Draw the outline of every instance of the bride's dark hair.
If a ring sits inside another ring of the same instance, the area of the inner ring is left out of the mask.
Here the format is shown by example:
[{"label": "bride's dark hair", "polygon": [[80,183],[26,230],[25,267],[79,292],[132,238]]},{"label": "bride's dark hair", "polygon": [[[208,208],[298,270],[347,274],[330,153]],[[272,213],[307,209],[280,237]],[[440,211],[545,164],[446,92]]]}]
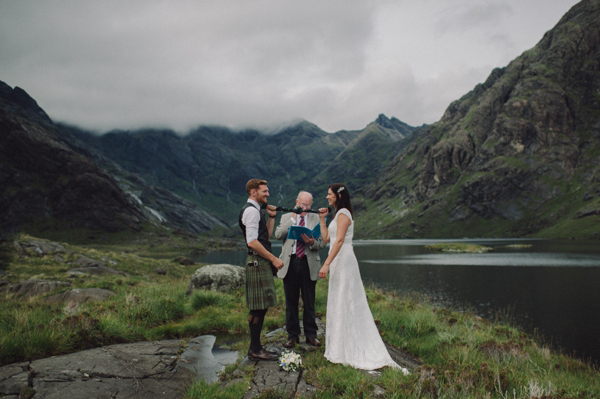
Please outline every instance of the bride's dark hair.
[{"label": "bride's dark hair", "polygon": [[336,197],[335,210],[336,212],[343,208],[347,208],[353,217],[353,210],[348,189],[343,183],[334,183],[328,186],[332,191]]}]

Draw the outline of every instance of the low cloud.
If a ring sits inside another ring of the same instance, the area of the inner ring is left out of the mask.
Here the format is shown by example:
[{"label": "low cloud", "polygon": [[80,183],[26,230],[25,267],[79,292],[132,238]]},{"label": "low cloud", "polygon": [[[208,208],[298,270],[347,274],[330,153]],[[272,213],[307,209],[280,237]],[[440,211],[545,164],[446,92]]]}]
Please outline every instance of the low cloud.
[{"label": "low cloud", "polygon": [[[261,0],[254,1],[200,2],[185,0],[166,2],[157,0],[85,2],[74,0],[0,2],[0,80],[26,90],[53,119],[100,131],[117,128],[166,127],[182,132],[201,124],[215,124],[238,128],[249,126],[272,126],[303,118],[328,131],[363,128],[381,112],[415,125],[436,122],[450,102],[464,94],[485,78],[494,67],[503,66],[527,48],[521,42],[515,18],[525,13],[517,0],[489,3],[479,0],[468,0],[450,8],[441,0],[408,3],[383,0],[350,4],[342,0],[304,2]],[[537,28],[540,36],[554,25],[574,1],[561,0],[566,5],[553,8],[551,15],[544,16],[543,0],[531,0],[539,3],[539,14],[529,18],[528,30]]]}]

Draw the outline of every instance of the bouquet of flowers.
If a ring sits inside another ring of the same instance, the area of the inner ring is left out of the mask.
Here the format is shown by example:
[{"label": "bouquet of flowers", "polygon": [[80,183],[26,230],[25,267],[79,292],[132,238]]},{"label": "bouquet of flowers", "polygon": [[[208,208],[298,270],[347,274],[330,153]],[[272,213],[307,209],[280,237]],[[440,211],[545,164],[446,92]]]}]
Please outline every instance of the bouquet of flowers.
[{"label": "bouquet of flowers", "polygon": [[279,360],[279,366],[285,371],[297,371],[302,365],[302,360],[300,355],[294,352],[286,351],[280,355]]}]

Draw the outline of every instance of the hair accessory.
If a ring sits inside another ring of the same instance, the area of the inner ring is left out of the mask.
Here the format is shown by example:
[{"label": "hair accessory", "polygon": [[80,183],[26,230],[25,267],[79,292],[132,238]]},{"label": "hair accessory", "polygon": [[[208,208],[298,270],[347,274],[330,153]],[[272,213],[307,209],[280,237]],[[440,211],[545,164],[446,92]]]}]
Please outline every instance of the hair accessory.
[{"label": "hair accessory", "polygon": [[342,187],[338,188],[337,192],[338,194],[342,192],[344,189],[343,185]]}]

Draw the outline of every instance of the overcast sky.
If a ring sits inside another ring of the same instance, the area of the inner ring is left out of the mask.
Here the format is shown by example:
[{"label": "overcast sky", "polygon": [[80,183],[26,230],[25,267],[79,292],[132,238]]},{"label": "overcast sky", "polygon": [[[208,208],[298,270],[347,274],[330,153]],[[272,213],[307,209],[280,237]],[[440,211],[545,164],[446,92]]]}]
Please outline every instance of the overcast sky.
[{"label": "overcast sky", "polygon": [[382,113],[415,126],[439,120],[447,106],[486,79],[494,67],[502,67],[536,44],[577,1],[573,0],[400,0],[396,1],[300,0],[129,0],[0,0],[0,79],[12,87],[19,86],[28,92],[54,121],[61,121],[102,132],[115,128],[166,127],[182,132],[200,124],[216,124],[236,128],[273,126],[303,118],[330,132],[361,129]]}]

